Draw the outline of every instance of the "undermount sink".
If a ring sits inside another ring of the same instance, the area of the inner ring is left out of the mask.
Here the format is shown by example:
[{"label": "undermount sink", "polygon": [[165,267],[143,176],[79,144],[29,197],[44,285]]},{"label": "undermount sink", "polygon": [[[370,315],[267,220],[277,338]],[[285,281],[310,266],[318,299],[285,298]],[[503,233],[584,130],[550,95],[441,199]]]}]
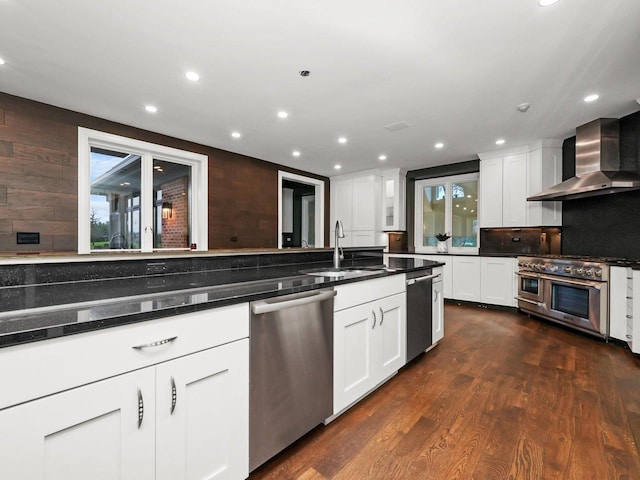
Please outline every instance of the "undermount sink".
[{"label": "undermount sink", "polygon": [[308,275],[341,279],[346,278],[351,278],[378,274],[386,271],[386,268],[377,266],[375,267],[365,266],[367,267],[345,267],[336,269],[336,268],[331,267],[303,270],[299,271],[299,273]]}]

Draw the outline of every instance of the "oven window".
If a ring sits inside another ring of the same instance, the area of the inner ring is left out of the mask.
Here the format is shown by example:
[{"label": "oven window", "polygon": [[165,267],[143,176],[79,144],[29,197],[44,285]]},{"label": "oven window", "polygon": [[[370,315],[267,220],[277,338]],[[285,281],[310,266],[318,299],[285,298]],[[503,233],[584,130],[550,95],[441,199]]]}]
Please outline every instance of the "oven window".
[{"label": "oven window", "polygon": [[524,292],[536,295],[538,295],[539,291],[539,279],[535,278],[530,278],[522,277],[521,280],[521,291]]},{"label": "oven window", "polygon": [[582,318],[589,319],[589,290],[583,288],[552,284],[552,309],[558,311]]}]

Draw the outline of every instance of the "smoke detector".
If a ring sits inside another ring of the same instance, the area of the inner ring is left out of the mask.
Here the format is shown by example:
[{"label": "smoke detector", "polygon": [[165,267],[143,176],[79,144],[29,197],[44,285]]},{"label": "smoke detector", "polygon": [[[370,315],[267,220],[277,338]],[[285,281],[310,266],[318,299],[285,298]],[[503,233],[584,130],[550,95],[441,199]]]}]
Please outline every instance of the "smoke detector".
[{"label": "smoke detector", "polygon": [[517,110],[523,113],[527,112],[530,107],[530,104],[528,103],[523,103],[517,106]]}]

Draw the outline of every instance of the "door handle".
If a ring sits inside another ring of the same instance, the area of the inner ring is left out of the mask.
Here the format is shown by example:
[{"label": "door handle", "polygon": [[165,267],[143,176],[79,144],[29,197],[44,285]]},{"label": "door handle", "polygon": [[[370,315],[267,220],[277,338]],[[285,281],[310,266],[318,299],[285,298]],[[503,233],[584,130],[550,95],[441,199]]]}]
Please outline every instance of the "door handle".
[{"label": "door handle", "polygon": [[131,347],[134,349],[141,350],[143,349],[152,348],[164,345],[170,343],[174,341],[178,338],[177,336],[173,336],[168,338],[157,341],[151,342],[146,344],[136,345]]},{"label": "door handle", "polygon": [[173,377],[171,377],[171,405],[170,414],[172,415],[174,412],[176,406],[177,400],[177,391],[175,381]]},{"label": "door handle", "polygon": [[144,401],[142,393],[140,389],[138,388],[137,392],[138,400],[138,421],[137,425],[138,429],[140,429],[143,421],[144,415]]},{"label": "door handle", "polygon": [[384,319],[384,312],[382,308],[383,307],[379,307],[380,313],[381,315],[380,326],[382,326]]},{"label": "door handle", "polygon": [[374,330],[376,323],[377,319],[376,315],[375,310],[372,310],[373,320],[372,330],[373,328]]},{"label": "door handle", "polygon": [[314,291],[301,295],[296,295],[296,298],[287,299],[280,301],[260,301],[252,304],[252,313],[256,315],[273,312],[297,306],[305,305],[310,303],[319,302],[336,296],[337,292],[334,290],[326,290],[324,291]]}]

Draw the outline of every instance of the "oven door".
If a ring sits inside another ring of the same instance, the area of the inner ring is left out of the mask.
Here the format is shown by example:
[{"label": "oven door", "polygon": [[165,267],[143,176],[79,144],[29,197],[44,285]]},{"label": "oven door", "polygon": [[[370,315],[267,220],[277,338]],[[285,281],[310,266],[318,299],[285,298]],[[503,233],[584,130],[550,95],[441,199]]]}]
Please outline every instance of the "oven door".
[{"label": "oven door", "polygon": [[518,307],[523,310],[535,313],[542,313],[545,311],[544,298],[544,279],[540,274],[523,272],[519,272],[515,274],[518,276],[518,288],[517,293]]},{"label": "oven door", "polygon": [[544,302],[548,309],[547,314],[550,318],[579,328],[583,330],[604,336],[608,336],[608,282],[603,282],[551,277],[546,277],[544,297]]}]

